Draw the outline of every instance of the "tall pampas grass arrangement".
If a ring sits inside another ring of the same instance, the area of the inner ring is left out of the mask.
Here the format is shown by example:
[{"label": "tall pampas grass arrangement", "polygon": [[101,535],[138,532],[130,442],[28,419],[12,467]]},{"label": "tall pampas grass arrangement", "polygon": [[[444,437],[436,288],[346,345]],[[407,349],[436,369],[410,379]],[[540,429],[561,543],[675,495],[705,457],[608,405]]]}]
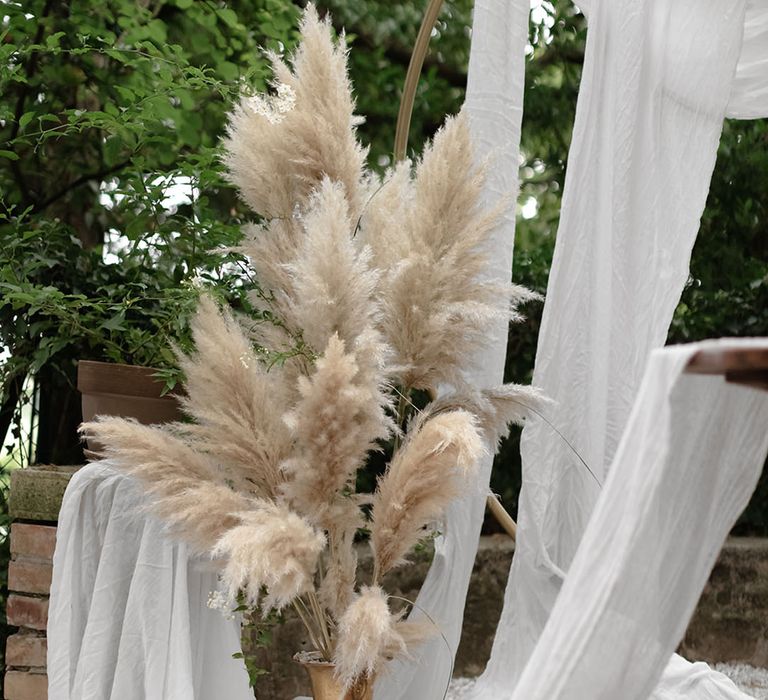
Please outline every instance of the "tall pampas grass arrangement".
[{"label": "tall pampas grass arrangement", "polygon": [[[223,594],[265,613],[291,606],[298,612],[321,659],[334,664],[342,688],[370,681],[389,660],[407,655],[424,636],[424,627],[394,612],[383,586],[385,573],[405,562],[412,547],[438,524],[450,502],[471,486],[478,460],[493,451],[510,423],[520,423],[544,401],[531,387],[508,385],[478,392],[467,379],[467,370],[488,336],[488,323],[519,318],[518,305],[533,296],[526,289],[487,281],[488,241],[502,212],[480,207],[484,170],[475,161],[465,116],[449,119],[417,162],[403,161],[381,178],[366,170],[366,150],[359,142],[343,42],[335,43],[329,24],[309,5],[301,21],[301,43],[291,62],[272,55],[274,78],[271,94],[245,96],[231,115],[224,148],[230,179],[261,219],[247,227],[240,252],[249,260],[258,284],[251,292],[257,318],[241,317],[203,296],[193,326],[195,353],[178,357],[187,379],[183,405],[189,422],[149,427],[118,418],[100,418],[82,428],[104,445],[107,458],[143,485],[151,509],[198,553],[219,564]],[[370,452],[396,446],[373,496],[356,493],[356,479]],[[376,568],[371,586],[358,587],[354,538],[368,529]],[[416,392],[436,396],[440,396],[418,411],[414,406]]]}]

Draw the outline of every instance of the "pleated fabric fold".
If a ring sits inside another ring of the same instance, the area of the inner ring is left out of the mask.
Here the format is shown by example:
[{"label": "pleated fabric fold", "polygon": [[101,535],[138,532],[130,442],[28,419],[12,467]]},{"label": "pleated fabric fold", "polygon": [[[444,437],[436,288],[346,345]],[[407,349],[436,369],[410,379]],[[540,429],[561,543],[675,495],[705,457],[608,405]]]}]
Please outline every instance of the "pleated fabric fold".
[{"label": "pleated fabric fold", "polygon": [[549,619],[513,693],[497,696],[521,700],[643,700],[652,695],[657,700],[748,699],[732,682],[703,664],[690,664],[678,657],[668,661],[682,638],[727,534],[748,502],[760,476],[768,448],[768,392],[726,382],[722,376],[684,374],[687,363],[699,350],[768,349],[768,340],[728,339],[666,348],[654,351],[602,492]]}]

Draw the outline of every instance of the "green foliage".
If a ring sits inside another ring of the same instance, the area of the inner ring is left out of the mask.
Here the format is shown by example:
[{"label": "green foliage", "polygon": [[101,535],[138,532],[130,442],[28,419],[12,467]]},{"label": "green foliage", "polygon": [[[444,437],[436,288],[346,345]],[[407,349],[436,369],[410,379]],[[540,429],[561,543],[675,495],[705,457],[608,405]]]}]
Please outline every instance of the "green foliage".
[{"label": "green foliage", "polygon": [[[225,4],[216,2],[111,0],[97,5],[82,1],[64,4],[41,0],[20,5],[7,3],[0,33],[0,157],[0,341],[10,354],[0,370],[0,435],[5,437],[11,414],[18,418],[24,379],[37,379],[43,398],[56,391],[42,379],[50,371],[72,383],[77,358],[97,359],[172,368],[171,341],[186,344],[186,323],[200,284],[213,285],[237,298],[241,275],[235,257],[211,251],[238,243],[242,218],[248,216],[223,176],[218,146],[227,111],[242,88],[264,89],[269,71],[261,47],[279,51],[293,45],[298,7],[286,0],[266,0]],[[169,383],[176,381],[171,369],[164,369]]]},{"label": "green foliage", "polygon": [[[73,428],[80,419],[74,387],[76,359],[96,359],[156,366],[170,386],[177,380],[170,344],[188,345],[187,320],[196,300],[198,285],[214,286],[237,304],[242,276],[236,257],[210,251],[239,242],[241,221],[248,215],[223,177],[218,148],[228,109],[242,88],[264,89],[269,71],[261,47],[279,51],[293,46],[299,8],[287,0],[254,0],[224,3],[217,0],[107,0],[103,2],[32,0],[4,4],[0,27],[0,429],[0,445],[10,429],[19,448],[23,414],[61,415],[64,428],[37,431],[37,458],[61,463],[83,458]],[[16,455],[29,453],[18,449],[2,462],[5,472]],[[7,569],[0,551],[0,579]]]},{"label": "green foliage", "polygon": [[260,666],[260,651],[267,649],[271,646],[273,639],[273,629],[284,621],[282,613],[272,609],[265,616],[260,608],[254,607],[247,603],[246,598],[242,591],[238,593],[237,606],[233,612],[243,615],[241,630],[242,651],[234,654],[233,658],[243,660],[249,679],[250,688],[256,688],[260,680],[271,672]]}]

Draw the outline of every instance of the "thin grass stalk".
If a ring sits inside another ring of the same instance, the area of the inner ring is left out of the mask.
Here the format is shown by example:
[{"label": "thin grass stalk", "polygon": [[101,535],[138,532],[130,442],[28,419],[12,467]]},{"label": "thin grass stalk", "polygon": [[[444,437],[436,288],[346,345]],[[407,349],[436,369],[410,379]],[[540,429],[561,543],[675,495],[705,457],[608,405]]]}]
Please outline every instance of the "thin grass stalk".
[{"label": "thin grass stalk", "polygon": [[406,75],[398,116],[395,139],[394,150],[395,161],[399,162],[405,158],[416,92],[422,68],[428,49],[431,33],[442,8],[443,0],[430,0],[425,13],[413,50]]},{"label": "thin grass stalk", "polygon": [[396,408],[396,424],[397,430],[394,435],[393,448],[393,457],[397,452],[401,445],[401,432],[410,400],[411,389],[403,388],[402,391],[398,390],[398,402]]},{"label": "thin grass stalk", "polygon": [[326,646],[322,637],[314,627],[311,620],[311,615],[304,602],[300,597],[293,601],[293,606],[305,627],[309,636],[311,644],[323,655],[324,659],[330,661],[332,657],[330,648]]},{"label": "thin grass stalk", "polygon": [[317,621],[325,645],[329,652],[332,652],[333,645],[327,623],[327,617],[314,591],[310,591],[308,596],[311,607]]}]

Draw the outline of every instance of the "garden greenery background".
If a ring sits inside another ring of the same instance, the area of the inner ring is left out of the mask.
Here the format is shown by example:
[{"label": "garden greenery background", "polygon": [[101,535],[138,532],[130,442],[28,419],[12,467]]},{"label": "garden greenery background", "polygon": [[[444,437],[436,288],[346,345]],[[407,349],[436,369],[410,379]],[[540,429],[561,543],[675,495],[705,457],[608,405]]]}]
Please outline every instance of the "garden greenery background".
[{"label": "garden greenery background", "polygon": [[[210,253],[237,242],[240,224],[251,216],[222,177],[218,146],[228,108],[242,91],[265,89],[268,75],[262,47],[281,52],[291,49],[302,3],[281,0],[0,0],[0,395],[0,446],[3,442],[0,540],[7,533],[7,471],[30,462],[81,463],[83,454],[73,431],[80,419],[74,373],[78,357],[158,366],[170,387],[177,379],[168,341],[187,345],[186,321],[201,285],[212,286],[237,307],[244,272],[236,256]],[[768,123],[761,121],[726,122],[711,191],[691,266],[691,275],[668,337],[672,343],[723,335],[768,335]],[[544,293],[552,253],[585,43],[586,21],[572,2],[533,0],[528,54],[514,279]],[[425,1],[331,0],[317,3],[320,10],[331,12],[335,28],[346,27],[364,141],[371,144],[370,163],[381,170],[390,164],[399,95]],[[471,0],[447,0],[433,37],[418,93],[410,142],[412,154],[463,101],[470,40]],[[506,380],[529,381],[532,369],[541,304],[530,304],[526,324],[511,328]],[[519,483],[518,433],[513,433],[497,457],[492,486],[514,514]],[[768,533],[768,483],[764,479],[737,529],[741,533]],[[4,541],[0,569],[5,570],[9,544]]]}]

